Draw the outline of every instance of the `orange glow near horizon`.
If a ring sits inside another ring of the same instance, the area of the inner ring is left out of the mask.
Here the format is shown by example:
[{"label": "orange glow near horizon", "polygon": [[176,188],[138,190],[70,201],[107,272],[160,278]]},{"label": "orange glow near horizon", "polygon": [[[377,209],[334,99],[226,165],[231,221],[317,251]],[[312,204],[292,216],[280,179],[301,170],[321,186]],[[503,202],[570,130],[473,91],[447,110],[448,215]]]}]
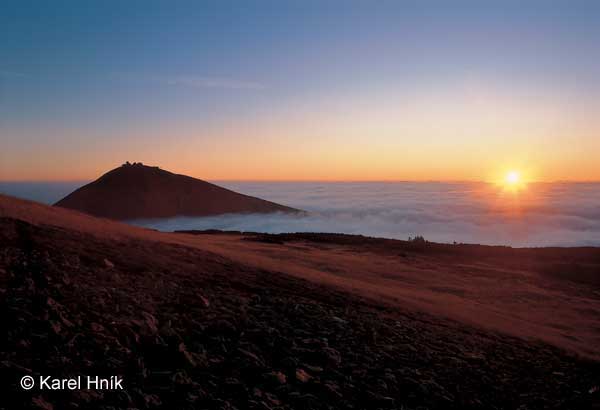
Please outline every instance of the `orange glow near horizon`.
[{"label": "orange glow near horizon", "polygon": [[543,172],[540,166],[533,170],[503,170],[502,162],[482,159],[476,163],[470,162],[471,168],[455,159],[442,164],[440,159],[422,160],[420,156],[413,152],[404,157],[400,153],[395,157],[394,151],[372,152],[364,149],[362,155],[342,148],[336,151],[344,155],[330,156],[325,152],[304,155],[300,152],[294,154],[285,152],[278,155],[263,151],[256,152],[253,159],[245,150],[224,152],[217,150],[205,151],[206,156],[194,157],[194,150],[182,152],[179,156],[176,152],[164,152],[146,153],[142,155],[126,154],[116,162],[110,153],[98,153],[95,158],[65,167],[69,162],[69,157],[59,158],[55,163],[50,157],[31,165],[22,163],[11,169],[0,166],[0,181],[87,181],[95,179],[126,161],[137,162],[159,167],[168,171],[210,181],[350,181],[431,181],[450,182],[454,181],[489,182],[513,191],[522,189],[526,184],[534,182],[554,182],[558,181],[591,182],[600,180],[600,172],[593,173],[592,164],[587,167],[582,163],[580,168],[554,167],[552,172]]},{"label": "orange glow near horizon", "polygon": [[[235,122],[209,123],[205,124],[161,121],[107,131],[91,129],[44,130],[35,128],[13,131],[11,139],[0,153],[0,181],[92,180],[127,161],[158,166],[166,170],[206,180],[305,181],[480,181],[504,184],[506,172],[519,169],[521,182],[600,181],[600,167],[591,152],[600,152],[600,127],[563,123],[555,120],[566,116],[560,109],[550,106],[524,106],[503,96],[479,94],[463,96],[460,103],[455,102],[455,93],[448,91],[446,96],[438,95],[409,102],[397,97],[367,99],[356,105],[336,101],[322,102],[320,106],[284,108],[265,117],[240,119]],[[25,145],[20,141],[37,141]]]},{"label": "orange glow near horizon", "polygon": [[249,164],[247,168],[233,167],[223,169],[177,163],[171,161],[159,162],[130,156],[119,162],[107,162],[103,164],[88,164],[77,173],[61,169],[50,171],[38,168],[29,168],[18,174],[2,173],[0,182],[37,181],[57,182],[66,181],[89,181],[94,180],[127,160],[134,162],[142,162],[147,165],[156,166],[171,172],[211,181],[271,181],[276,182],[299,181],[348,182],[373,181],[388,182],[403,181],[426,182],[486,182],[501,186],[506,190],[515,191],[523,189],[528,183],[541,182],[600,182],[600,175],[591,177],[586,174],[574,174],[571,178],[555,175],[526,180],[520,175],[509,174],[500,178],[489,176],[484,172],[476,172],[472,175],[466,170],[438,169],[403,169],[395,172],[382,164],[372,169],[359,164],[343,169],[327,163],[318,168],[312,161],[309,170],[303,171],[300,166],[290,166],[286,172],[279,172],[275,169],[258,164]]}]

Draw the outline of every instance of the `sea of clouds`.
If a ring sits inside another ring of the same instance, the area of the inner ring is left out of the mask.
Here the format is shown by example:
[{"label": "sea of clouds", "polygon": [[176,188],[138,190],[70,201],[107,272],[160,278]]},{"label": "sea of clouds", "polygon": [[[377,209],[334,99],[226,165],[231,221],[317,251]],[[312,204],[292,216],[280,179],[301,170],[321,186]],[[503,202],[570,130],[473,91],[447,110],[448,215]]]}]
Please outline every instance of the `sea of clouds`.
[{"label": "sea of clouds", "polygon": [[[215,229],[274,233],[291,232],[334,232],[402,239],[420,234],[430,241],[491,244],[518,246],[600,246],[600,183],[564,183],[532,184],[518,192],[507,191],[501,187],[484,183],[390,182],[218,182],[218,184],[242,193],[259,197],[307,211],[305,214],[235,214],[210,217],[180,217],[164,219],[129,221],[134,224],[165,231],[199,229]],[[81,184],[63,185],[42,184],[0,183],[0,192],[48,203],[54,202]]]},{"label": "sea of clouds", "polygon": [[406,239],[410,236],[421,235],[430,241],[526,246],[578,246],[585,245],[600,246],[600,184],[569,183],[531,184],[521,192],[512,192],[494,185],[479,183],[423,183],[401,182],[384,183],[372,182],[365,183],[271,182],[220,182],[221,186],[304,210],[307,214],[259,214],[245,215],[235,214],[203,218],[181,217],[159,220],[132,221],[136,224],[165,231],[197,229],[216,229],[275,233],[290,232],[333,232],[401,239]]}]

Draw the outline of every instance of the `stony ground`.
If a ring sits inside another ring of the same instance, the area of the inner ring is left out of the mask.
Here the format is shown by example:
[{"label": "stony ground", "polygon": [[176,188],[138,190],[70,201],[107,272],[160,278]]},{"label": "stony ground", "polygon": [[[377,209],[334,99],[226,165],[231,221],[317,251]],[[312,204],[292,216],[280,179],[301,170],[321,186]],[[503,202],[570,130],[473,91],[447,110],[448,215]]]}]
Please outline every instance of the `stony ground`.
[{"label": "stony ground", "polygon": [[[5,334],[0,340],[1,409],[155,409],[381,409],[575,409],[600,408],[600,364],[576,358],[548,345],[524,341],[423,314],[400,310],[275,272],[254,269],[213,254],[186,247],[139,240],[108,240],[60,228],[38,227],[15,219],[0,218],[0,316]],[[78,375],[123,376],[124,391],[24,391],[17,385],[21,376],[29,374],[71,378]]]}]

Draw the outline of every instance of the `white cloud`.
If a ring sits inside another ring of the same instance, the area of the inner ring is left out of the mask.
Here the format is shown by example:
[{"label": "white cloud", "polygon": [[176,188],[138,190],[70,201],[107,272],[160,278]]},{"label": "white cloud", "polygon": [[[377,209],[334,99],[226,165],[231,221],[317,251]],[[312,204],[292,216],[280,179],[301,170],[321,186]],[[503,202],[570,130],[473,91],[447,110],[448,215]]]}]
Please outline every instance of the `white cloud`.
[{"label": "white cloud", "polygon": [[[394,183],[242,182],[217,182],[218,184],[240,192],[309,211],[302,215],[278,214],[246,215],[238,214],[199,218],[183,217],[149,221],[136,221],[141,225],[167,231],[191,229],[220,229],[277,233],[284,232],[336,232],[402,239],[422,234],[426,239],[438,242],[459,242],[523,246],[574,246],[583,245],[600,246],[600,183],[555,183],[530,185],[528,194],[515,203],[498,196],[497,188],[481,183]],[[79,187],[81,183],[0,183],[0,192],[19,197],[52,203]]]},{"label": "white cloud", "polygon": [[224,183],[228,188],[309,211],[303,215],[277,214],[249,215],[227,215],[200,218],[182,217],[150,221],[136,221],[141,225],[167,231],[193,229],[219,229],[276,233],[287,232],[335,232],[401,239],[422,234],[426,239],[438,242],[457,242],[520,246],[576,246],[585,245],[600,246],[600,184],[549,184],[530,187],[531,198],[515,204],[497,197],[493,188],[484,184],[470,183]]}]

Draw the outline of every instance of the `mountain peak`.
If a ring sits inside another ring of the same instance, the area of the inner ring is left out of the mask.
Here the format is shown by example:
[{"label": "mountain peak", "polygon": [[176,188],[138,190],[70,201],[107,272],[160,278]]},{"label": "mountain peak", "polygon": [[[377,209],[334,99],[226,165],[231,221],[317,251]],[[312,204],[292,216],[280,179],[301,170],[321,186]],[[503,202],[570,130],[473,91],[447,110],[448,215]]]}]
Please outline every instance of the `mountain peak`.
[{"label": "mountain peak", "polygon": [[233,213],[299,212],[298,210],[261,199],[241,194],[196,178],[172,173],[155,166],[147,166],[140,162],[126,163],[106,173],[96,180],[78,189],[56,203],[55,206],[73,209],[93,215],[112,219],[125,220],[182,216],[206,216]]},{"label": "mountain peak", "polygon": [[115,169],[151,169],[160,170],[160,167],[156,166],[151,166],[145,165],[141,162],[131,162],[127,161],[118,168]]}]

